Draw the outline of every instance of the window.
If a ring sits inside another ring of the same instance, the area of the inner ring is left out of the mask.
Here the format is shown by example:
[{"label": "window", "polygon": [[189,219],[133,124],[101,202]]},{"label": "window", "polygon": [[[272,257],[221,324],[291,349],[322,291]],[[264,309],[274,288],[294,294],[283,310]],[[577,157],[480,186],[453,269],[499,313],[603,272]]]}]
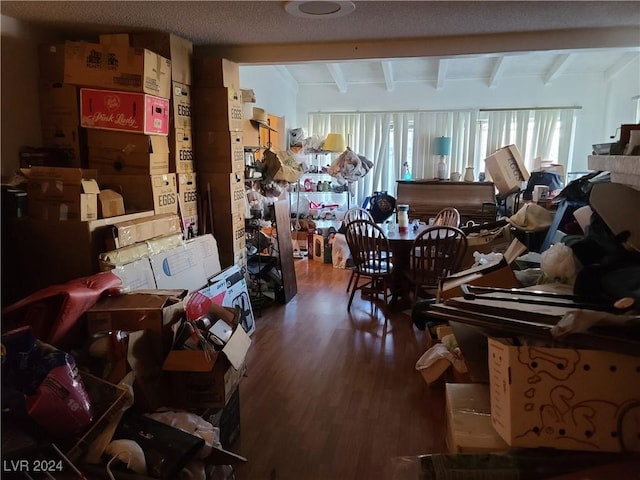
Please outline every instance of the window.
[{"label": "window", "polygon": [[484,159],[497,149],[510,144],[517,145],[529,170],[539,167],[538,158],[563,164],[566,172],[570,170],[575,118],[575,108],[541,108],[537,109],[392,112],[312,113],[309,117],[309,127],[314,134],[324,136],[329,132],[342,133],[347,138],[353,151],[368,158],[374,165],[372,171],[353,185],[357,204],[361,204],[365,197],[376,191],[396,192],[396,179],[401,179],[403,163],[408,162],[413,179],[433,179],[438,158],[433,154],[433,141],[436,137],[447,136],[452,138],[452,153],[445,159],[448,174],[455,171],[462,174],[467,166],[473,166],[476,173],[484,171]]}]

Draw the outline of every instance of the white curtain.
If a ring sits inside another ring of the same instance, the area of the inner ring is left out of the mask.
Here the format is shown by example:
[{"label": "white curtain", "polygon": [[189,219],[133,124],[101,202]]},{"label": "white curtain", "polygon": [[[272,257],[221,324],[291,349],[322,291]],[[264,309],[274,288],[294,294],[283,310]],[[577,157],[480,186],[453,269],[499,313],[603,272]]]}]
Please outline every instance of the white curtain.
[{"label": "white curtain", "polygon": [[[374,168],[363,179],[351,185],[350,206],[361,206],[366,197],[377,191],[387,191],[390,195],[396,196],[396,180],[402,179],[403,165],[407,161],[413,179],[434,179],[436,166],[439,159],[433,152],[434,139],[441,136],[452,137],[451,155],[445,158],[448,173],[457,172],[463,175],[466,167],[474,167],[475,176],[484,169],[484,159],[497,149],[513,143],[518,147],[529,170],[534,170],[534,158],[550,159],[565,166],[565,172],[571,168],[576,109],[525,109],[496,111],[396,112],[340,113],[310,113],[309,118],[309,134],[323,137],[330,133],[340,133],[344,135],[348,145],[356,154],[363,155],[373,162]],[[479,119],[486,123],[486,139],[481,129]],[[480,151],[480,145],[486,145],[484,153]],[[338,154],[333,154],[328,163],[335,159]]]},{"label": "white curtain", "polygon": [[555,131],[556,122],[558,122],[559,112],[554,110],[539,110],[534,112],[533,142],[530,149],[528,149],[526,157],[528,161],[531,160],[531,164],[535,166],[537,162],[533,163],[533,159],[539,158],[544,159],[549,159],[551,152],[551,147],[552,137]]},{"label": "white curtain", "polygon": [[484,157],[488,156],[496,150],[502,147],[513,144],[517,145],[521,153],[528,150],[528,141],[530,110],[510,110],[508,111],[495,111],[485,112],[488,123],[488,129],[487,148]]},{"label": "white curtain", "polygon": [[576,117],[577,111],[573,109],[565,109],[560,111],[560,126],[559,130],[558,151],[557,163],[563,165],[566,173],[572,171],[572,164]]},{"label": "white curtain", "polygon": [[433,141],[436,137],[445,136],[453,138],[451,155],[445,158],[447,165],[447,173],[455,171],[463,174],[466,166],[473,165],[477,111],[455,111],[453,112],[393,112],[371,113],[311,113],[309,119],[309,130],[311,134],[325,136],[329,133],[341,133],[345,136],[348,146],[356,153],[365,156],[375,164],[372,171],[361,180],[352,185],[353,195],[350,200],[350,206],[361,205],[366,197],[377,191],[386,191],[396,197],[396,180],[402,178],[403,164],[407,161],[413,179],[432,179],[435,175],[435,168],[438,158],[433,153]]},{"label": "white curtain", "polygon": [[[357,154],[364,156],[373,162],[373,168],[364,178],[350,186],[352,192],[349,196],[349,207],[361,206],[365,198],[376,191],[388,191],[391,195],[395,195],[395,180],[400,177],[396,172],[394,164],[388,161],[389,155],[389,139],[391,128],[391,113],[344,113],[326,114],[311,114],[309,118],[309,129],[312,135],[325,136],[329,133],[340,133],[344,135],[348,147]],[[331,160],[335,160],[338,154],[333,154]]]},{"label": "white curtain", "polygon": [[534,160],[539,157],[543,160],[550,159],[565,166],[565,172],[571,165],[570,159],[572,152],[576,109],[530,109],[481,112],[480,117],[487,120],[487,140],[484,158],[503,146],[515,144],[522,155],[527,169],[532,170],[539,167],[539,163]]},{"label": "white curtain", "polygon": [[433,148],[434,139],[441,136],[450,137],[452,141],[451,154],[444,158],[447,168],[447,179],[452,172],[463,174],[466,167],[473,165],[477,111],[454,111],[452,112],[423,112],[404,114],[413,119],[413,153],[411,161],[413,166],[414,178],[433,179],[436,175],[436,166],[439,160],[438,156],[434,155]]}]

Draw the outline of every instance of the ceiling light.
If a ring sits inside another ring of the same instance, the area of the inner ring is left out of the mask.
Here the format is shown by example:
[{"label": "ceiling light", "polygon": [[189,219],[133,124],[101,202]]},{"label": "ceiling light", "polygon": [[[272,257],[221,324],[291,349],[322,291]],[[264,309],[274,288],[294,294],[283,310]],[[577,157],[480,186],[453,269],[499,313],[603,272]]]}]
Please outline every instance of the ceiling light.
[{"label": "ceiling light", "polygon": [[348,1],[313,1],[294,1],[286,2],[284,6],[286,12],[296,17],[309,18],[334,18],[347,15],[355,10],[355,3]]}]

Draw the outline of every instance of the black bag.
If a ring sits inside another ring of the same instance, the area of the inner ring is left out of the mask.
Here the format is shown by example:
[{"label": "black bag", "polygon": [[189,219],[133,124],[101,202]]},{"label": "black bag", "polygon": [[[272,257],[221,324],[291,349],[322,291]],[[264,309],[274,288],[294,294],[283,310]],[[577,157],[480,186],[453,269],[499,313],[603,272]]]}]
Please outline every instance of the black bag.
[{"label": "black bag", "polygon": [[595,171],[584,175],[583,176],[572,181],[564,187],[562,191],[553,199],[553,204],[559,204],[562,200],[577,201],[588,204],[592,185],[591,180],[602,172]]},{"label": "black bag", "polygon": [[558,172],[532,172],[528,181],[527,186],[523,193],[523,200],[531,200],[534,186],[539,185],[544,185],[549,187],[549,191],[551,192],[562,189],[564,185],[563,177]]},{"label": "black bag", "polygon": [[633,297],[636,302],[640,302],[640,253],[625,249],[622,244],[625,240],[624,235],[614,235],[606,224],[598,214],[594,212],[591,218],[591,224],[586,235],[581,239],[571,243],[570,247],[573,251],[574,255],[583,267],[578,274],[574,286],[574,293],[581,296],[607,299],[613,301],[625,297]]},{"label": "black bag", "polygon": [[376,192],[368,199],[369,204],[369,208],[368,210],[376,223],[382,223],[385,221],[394,213],[396,205],[396,199],[392,196],[388,195],[386,191]]}]

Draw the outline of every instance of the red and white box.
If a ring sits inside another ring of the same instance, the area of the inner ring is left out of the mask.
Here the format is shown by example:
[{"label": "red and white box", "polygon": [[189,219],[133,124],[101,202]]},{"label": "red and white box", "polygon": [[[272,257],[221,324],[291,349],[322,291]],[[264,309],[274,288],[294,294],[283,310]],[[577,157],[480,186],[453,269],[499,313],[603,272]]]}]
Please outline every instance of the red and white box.
[{"label": "red and white box", "polygon": [[81,89],[80,99],[81,127],[99,129],[141,133],[149,135],[168,135],[169,127],[169,100],[141,93],[134,93],[109,90]]}]

